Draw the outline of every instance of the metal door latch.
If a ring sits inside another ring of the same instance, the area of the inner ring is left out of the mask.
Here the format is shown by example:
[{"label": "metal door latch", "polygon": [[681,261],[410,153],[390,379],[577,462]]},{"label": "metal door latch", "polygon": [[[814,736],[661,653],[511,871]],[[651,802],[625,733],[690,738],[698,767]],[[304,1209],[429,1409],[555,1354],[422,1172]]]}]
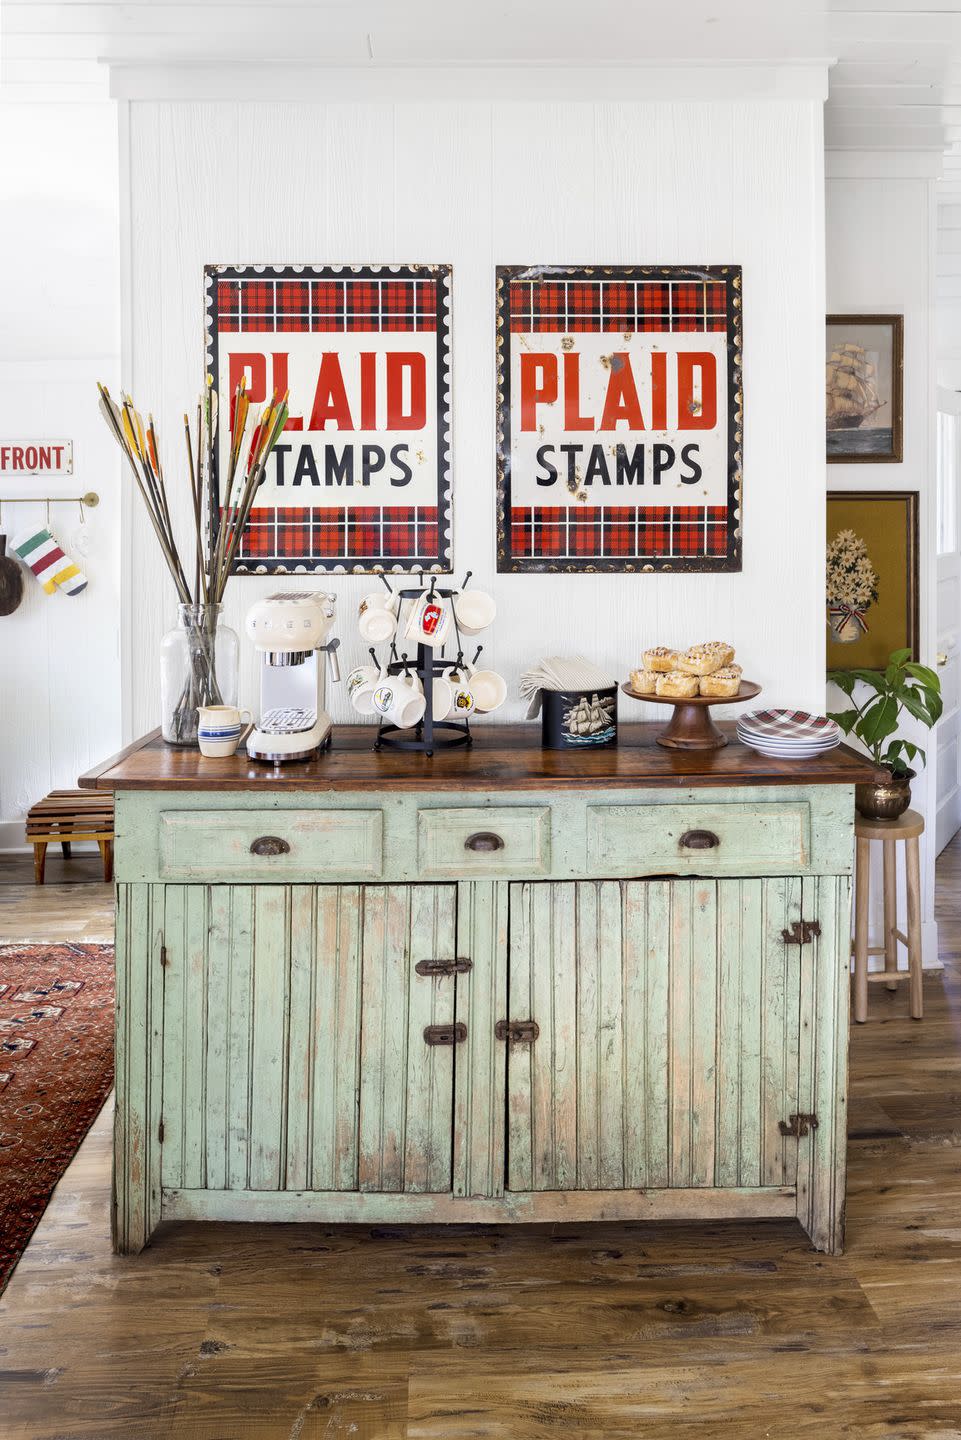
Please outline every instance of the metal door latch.
[{"label": "metal door latch", "polygon": [[790,930],[786,929],[782,930],[782,939],[785,944],[797,944],[802,946],[811,943],[812,939],[821,935],[821,927],[817,920],[802,920],[793,922]]},{"label": "metal door latch", "polygon": [[423,1033],[425,1042],[430,1046],[453,1045],[465,1041],[467,1037],[467,1025],[461,1022],[444,1024],[435,1024],[426,1026]]},{"label": "metal door latch", "polygon": [[434,958],[421,960],[415,964],[415,972],[421,976],[448,976],[470,972],[472,968],[472,960],[463,956],[452,958]]},{"label": "metal door latch", "polygon": [[806,1136],[810,1130],[818,1128],[819,1121],[817,1115],[812,1113],[792,1113],[788,1122],[779,1121],[779,1130],[782,1136],[798,1138]]},{"label": "metal door latch", "polygon": [[539,1037],[539,1026],[535,1020],[516,1021],[500,1020],[495,1024],[495,1038],[513,1043],[532,1043]]}]

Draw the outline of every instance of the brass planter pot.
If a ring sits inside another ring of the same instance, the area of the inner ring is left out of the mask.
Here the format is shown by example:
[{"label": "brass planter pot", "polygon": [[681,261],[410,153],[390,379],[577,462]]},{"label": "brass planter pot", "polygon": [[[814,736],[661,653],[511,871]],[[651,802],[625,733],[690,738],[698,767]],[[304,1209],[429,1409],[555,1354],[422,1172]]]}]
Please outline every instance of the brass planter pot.
[{"label": "brass planter pot", "polygon": [[886,771],[878,772],[884,777],[875,782],[858,783],[855,787],[855,808],[862,817],[871,820],[895,820],[909,808],[911,797],[911,782],[917,772],[910,770],[902,776],[895,777]]}]

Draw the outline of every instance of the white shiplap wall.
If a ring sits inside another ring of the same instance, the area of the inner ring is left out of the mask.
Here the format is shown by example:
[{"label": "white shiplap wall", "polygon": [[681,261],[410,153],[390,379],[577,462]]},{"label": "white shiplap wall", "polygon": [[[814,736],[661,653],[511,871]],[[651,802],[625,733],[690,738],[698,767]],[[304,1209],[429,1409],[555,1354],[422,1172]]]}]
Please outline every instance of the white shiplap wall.
[{"label": "white shiplap wall", "polygon": [[[137,100],[127,103],[122,182],[127,200],[125,382],[166,428],[168,477],[181,472],[178,420],[202,374],[202,267],[207,262],[335,262],[448,261],[453,263],[455,566],[495,593],[500,610],[484,657],[506,674],[512,695],[498,719],[521,718],[516,681],[526,664],[542,654],[585,652],[622,678],[647,644],[724,636],[736,644],[747,674],[763,683],[767,700],[822,707],[824,690],[823,587],[824,507],[823,414],[823,148],[821,102],[811,99],[550,103],[472,102],[254,103]],[[744,268],[745,483],[744,569],[741,575],[497,577],[494,570],[494,421],[493,269],[496,263],[553,262],[739,262]],[[134,510],[126,559],[131,580],[125,651],[126,729],[131,736],[158,723],[158,640],[175,612],[172,592],[143,517]],[[349,617],[370,580],[340,577],[329,583],[338,592],[346,663],[356,663],[362,649]],[[237,578],[229,585],[228,616],[234,625],[271,580]],[[256,699],[255,659],[245,641],[241,700]],[[353,718],[338,691],[331,706],[335,719]],[[177,507],[185,522],[185,489]]]},{"label": "white shiplap wall", "polygon": [[[936,214],[933,178],[902,173],[904,158],[894,154],[872,156],[876,174],[864,174],[863,156],[855,174],[842,151],[829,156],[826,204],[827,302],[831,313],[892,313],[904,315],[903,463],[829,465],[828,482],[830,490],[919,491],[919,612],[922,662],[935,664],[936,532],[934,305]],[[935,740],[907,717],[905,732],[928,752],[929,764],[912,786],[912,805],[925,815],[927,830],[922,842],[922,875],[925,963],[937,963],[937,928],[934,919]],[[871,884],[876,898],[880,896],[880,864]],[[873,923],[881,926],[877,905],[873,907]],[[842,698],[835,690],[830,703],[839,704]]]},{"label": "white shiplap wall", "polygon": [[[78,506],[55,504],[49,509],[52,532],[70,551],[79,540],[87,552],[75,556],[88,574],[88,588],[77,596],[46,595],[32,575],[24,574],[24,601],[12,615],[0,618],[0,850],[22,846],[24,817],[29,807],[52,789],[73,787],[80,773],[116,750],[120,743],[120,490],[117,452],[96,411],[96,379],[119,365],[119,288],[117,282],[117,119],[110,101],[40,105],[0,99],[0,188],[5,223],[0,228],[0,270],[5,277],[0,302],[0,438],[71,438],[74,443],[74,474],[64,478],[0,476],[0,497],[74,496],[93,490],[102,498],[81,530]],[[1,507],[0,528],[11,542],[21,531],[45,523],[46,506],[35,503]]]}]

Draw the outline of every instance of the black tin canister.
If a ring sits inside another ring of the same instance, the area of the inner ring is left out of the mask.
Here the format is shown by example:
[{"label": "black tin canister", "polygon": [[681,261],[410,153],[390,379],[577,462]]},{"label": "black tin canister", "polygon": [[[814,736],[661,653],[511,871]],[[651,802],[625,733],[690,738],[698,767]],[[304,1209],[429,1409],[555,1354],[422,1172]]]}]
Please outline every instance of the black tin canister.
[{"label": "black tin canister", "polygon": [[542,747],[552,749],[586,749],[617,744],[617,685],[606,688],[565,691],[542,690]]}]

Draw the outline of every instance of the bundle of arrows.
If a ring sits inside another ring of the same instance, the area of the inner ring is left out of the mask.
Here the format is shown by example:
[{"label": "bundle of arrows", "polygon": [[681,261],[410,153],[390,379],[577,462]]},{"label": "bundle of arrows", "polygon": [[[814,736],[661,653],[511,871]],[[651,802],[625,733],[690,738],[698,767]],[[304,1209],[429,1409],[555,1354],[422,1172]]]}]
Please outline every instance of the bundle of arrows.
[{"label": "bundle of arrows", "polygon": [[288,417],[287,396],[273,396],[254,419],[242,378],[231,402],[230,431],[221,493],[217,462],[218,402],[210,378],[198,404],[194,432],[188,414],[184,414],[185,468],[193,533],[187,550],[182,551],[175,536],[158,435],[150,413],[145,422],[129,395],[122,393],[119,405],[101,383],[99,409],[128,463],[175,586],[180,604],[187,654],[177,700],[165,705],[162,728],[165,740],[178,745],[197,744],[198,707],[223,702],[216,666],[218,618],[225,591],[269,456],[283,433]]},{"label": "bundle of arrows", "polygon": [[217,395],[210,379],[198,404],[194,435],[188,414],[183,416],[187,478],[194,533],[188,565],[193,571],[192,590],[173,528],[157,433],[152,414],[144,421],[129,395],[122,393],[119,405],[103,384],[99,384],[101,414],[125,456],[145,506],[182,604],[215,605],[221,602],[268,458],[283,432],[288,416],[287,395],[280,399],[274,394],[250,426],[251,408],[242,377],[233,398],[229,447],[221,501],[216,462],[218,411]]}]

